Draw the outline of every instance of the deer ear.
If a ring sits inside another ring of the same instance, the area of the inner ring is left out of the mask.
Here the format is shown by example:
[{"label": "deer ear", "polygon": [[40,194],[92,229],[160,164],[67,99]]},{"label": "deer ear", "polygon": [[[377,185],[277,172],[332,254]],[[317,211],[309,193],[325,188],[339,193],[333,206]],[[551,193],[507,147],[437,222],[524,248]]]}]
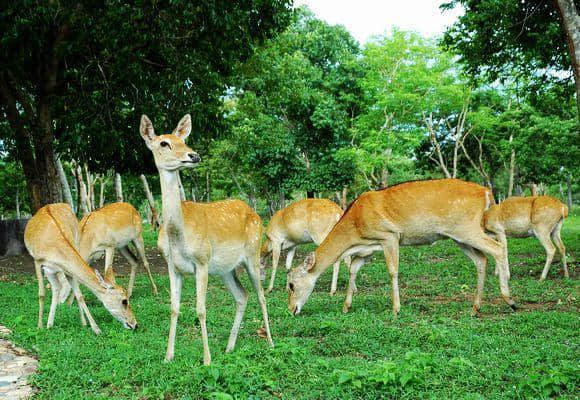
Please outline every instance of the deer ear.
[{"label": "deer ear", "polygon": [[173,134],[185,141],[188,136],[190,135],[191,131],[191,118],[190,114],[186,114],[179,122],[177,126],[173,132]]},{"label": "deer ear", "polygon": [[113,286],[103,278],[99,271],[95,269],[94,271],[98,281],[101,286],[106,289],[111,289]]},{"label": "deer ear", "polygon": [[140,133],[146,144],[149,149],[151,149],[153,140],[156,138],[154,131],[153,125],[150,119],[146,115],[142,115],[140,125]]},{"label": "deer ear", "polygon": [[315,254],[316,253],[312,252],[306,258],[304,262],[304,265],[307,271],[311,270],[314,267],[315,263]]}]

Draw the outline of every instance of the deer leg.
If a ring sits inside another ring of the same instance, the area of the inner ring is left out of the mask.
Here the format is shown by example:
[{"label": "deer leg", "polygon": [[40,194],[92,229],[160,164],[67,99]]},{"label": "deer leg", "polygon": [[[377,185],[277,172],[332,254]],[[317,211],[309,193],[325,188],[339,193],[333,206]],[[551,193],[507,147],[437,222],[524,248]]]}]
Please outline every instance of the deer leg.
[{"label": "deer leg", "polygon": [[340,260],[333,264],[332,280],[331,281],[330,295],[332,296],[336,293],[337,287],[337,282],[339,273],[340,261]]},{"label": "deer leg", "polygon": [[382,242],[382,245],[386,262],[391,278],[392,291],[393,313],[396,318],[400,310],[400,303],[398,281],[399,253],[399,244],[397,235],[391,234]]},{"label": "deer leg", "polygon": [[208,264],[198,264],[195,271],[196,277],[196,310],[201,329],[204,354],[203,356],[204,360],[204,365],[211,365],[211,358],[208,340],[206,321],[206,299],[208,279]]},{"label": "deer leg", "polygon": [[[84,300],[84,298],[80,289],[79,283],[76,278],[72,278],[70,282],[78,304],[81,310],[81,314],[84,313],[88,320],[92,330],[95,334],[99,335],[101,332],[98,326],[92,316]],[[82,319],[82,314],[81,317]]]},{"label": "deer leg", "polygon": [[171,306],[171,314],[170,327],[166,354],[165,359],[166,362],[173,360],[174,355],[176,332],[178,318],[180,306],[180,301],[183,279],[183,277],[180,272],[176,271],[170,256],[165,256],[168,266],[170,286]]},{"label": "deer leg", "polygon": [[562,220],[560,220],[552,232],[551,237],[556,245],[561,256],[563,267],[564,274],[566,278],[569,278],[568,267],[567,269],[566,252],[565,247],[562,241],[560,236],[560,232],[562,225]]},{"label": "deer leg", "polygon": [[[347,267],[347,270],[350,272],[352,261],[352,260],[351,256],[348,256],[343,259]],[[358,289],[356,285],[356,282],[353,282],[352,287],[353,293],[357,293],[358,291]],[[366,263],[366,260],[365,261]]]},{"label": "deer leg", "polygon": [[61,304],[67,302],[69,297],[72,295],[72,289],[65,276],[63,272],[60,270],[57,274],[57,277],[60,285],[59,296],[59,304]]},{"label": "deer leg", "polygon": [[230,352],[234,349],[241,324],[246,307],[248,298],[247,293],[241,285],[234,271],[231,271],[223,276],[224,283],[236,301],[236,312],[228,343],[226,348],[226,352]]},{"label": "deer leg", "polygon": [[112,283],[116,283],[115,279],[115,275],[112,267],[114,256],[114,248],[108,246],[105,250],[105,271],[104,273],[107,280]]},{"label": "deer leg", "polygon": [[46,273],[45,275],[50,283],[52,290],[51,302],[50,309],[48,317],[47,326],[47,330],[53,326],[55,317],[56,307],[58,303],[60,291],[60,283],[57,277],[57,273]]},{"label": "deer leg", "polygon": [[153,278],[146,255],[145,250],[143,239],[140,234],[134,241],[134,243],[140,258],[147,273],[151,284],[154,295],[157,296],[158,294],[158,290]]},{"label": "deer leg", "polygon": [[[473,231],[464,235],[469,239],[462,241],[462,243],[474,248],[485,254],[488,254],[492,256],[499,267],[499,279],[501,295],[504,300],[515,312],[516,309],[516,303],[511,299],[510,294],[508,280],[509,282],[509,268],[507,264],[507,255],[503,245],[487,236],[483,231],[474,234]],[[474,309],[476,306],[475,301],[474,303]]]},{"label": "deer leg", "polygon": [[129,250],[128,246],[124,246],[126,247],[119,248],[120,253],[125,257],[131,266],[130,276],[129,281],[127,288],[127,295],[130,299],[133,290],[136,273],[137,265],[138,263],[133,253]]},{"label": "deer leg", "polygon": [[270,293],[273,289],[276,272],[278,265],[281,249],[282,243],[278,242],[271,242],[272,250],[272,261],[273,259],[272,271],[270,281],[266,293]]},{"label": "deer leg", "polygon": [[38,297],[39,301],[38,320],[38,329],[43,329],[43,322],[42,324],[43,317],[43,309],[44,305],[45,293],[44,281],[42,273],[42,264],[35,260],[34,262],[35,266],[35,270],[37,278],[38,284]]},{"label": "deer leg", "polygon": [[349,284],[347,291],[347,293],[343,307],[343,313],[347,313],[351,307],[353,295],[354,295],[356,286],[355,282],[356,280],[356,276],[359,270],[365,263],[365,259],[361,257],[355,257],[350,265],[349,271],[350,275]]},{"label": "deer leg", "polygon": [[268,314],[266,301],[263,288],[261,284],[260,278],[259,265],[259,255],[256,255],[255,260],[250,260],[249,264],[246,269],[251,282],[256,292],[258,299],[259,304],[262,312],[264,327],[266,333],[268,344],[272,347],[274,346],[270,330]]},{"label": "deer leg", "polygon": [[550,239],[550,233],[544,229],[533,229],[534,234],[538,239],[544,248],[546,252],[546,262],[540,278],[540,282],[541,281],[545,280],[549,271],[553,258],[555,254],[556,250],[554,245]]},{"label": "deer leg", "polygon": [[[503,246],[506,257],[506,261],[508,267],[507,276],[509,280],[511,276],[509,269],[509,262],[508,255],[509,257],[507,238],[505,232],[497,232],[495,236],[496,236],[496,240]],[[495,276],[499,276],[499,271],[498,264],[496,263],[494,271]]]},{"label": "deer leg", "polygon": [[[481,301],[484,287],[486,270],[487,262],[487,257],[483,253],[476,249],[472,247],[456,241],[456,243],[460,248],[463,252],[466,255],[473,261],[476,266],[478,275],[477,285],[477,289],[474,301],[472,315],[477,315],[481,306]],[[498,271],[499,274],[499,268]]]},{"label": "deer leg", "polygon": [[[288,250],[286,261],[286,273],[288,274],[292,266],[293,259],[296,251],[296,245]],[[287,278],[286,280],[286,289],[288,292],[289,288],[289,282]]]}]

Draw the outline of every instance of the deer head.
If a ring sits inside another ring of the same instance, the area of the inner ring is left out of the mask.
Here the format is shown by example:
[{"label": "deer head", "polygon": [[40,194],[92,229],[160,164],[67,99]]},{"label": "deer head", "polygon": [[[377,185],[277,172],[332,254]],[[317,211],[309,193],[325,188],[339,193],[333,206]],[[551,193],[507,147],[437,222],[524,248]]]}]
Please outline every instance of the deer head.
[{"label": "deer head", "polygon": [[308,299],[314,288],[316,281],[316,276],[309,271],[314,267],[315,261],[315,253],[310,253],[299,267],[295,268],[288,274],[289,286],[289,304],[288,308],[293,315],[297,315],[300,313],[301,309]]},{"label": "deer head", "polygon": [[110,313],[114,317],[123,324],[126,329],[137,329],[137,320],[133,313],[129,303],[127,294],[123,288],[104,279],[96,269],[95,271],[98,283],[104,291],[96,291],[95,293],[99,299]]},{"label": "deer head", "polygon": [[198,154],[186,145],[185,142],[191,131],[191,117],[187,113],[179,122],[177,126],[172,133],[158,136],[154,133],[154,129],[151,120],[145,115],[141,115],[140,132],[147,146],[153,153],[156,166],[159,170],[174,171],[186,168],[191,168],[197,166],[201,160]]}]

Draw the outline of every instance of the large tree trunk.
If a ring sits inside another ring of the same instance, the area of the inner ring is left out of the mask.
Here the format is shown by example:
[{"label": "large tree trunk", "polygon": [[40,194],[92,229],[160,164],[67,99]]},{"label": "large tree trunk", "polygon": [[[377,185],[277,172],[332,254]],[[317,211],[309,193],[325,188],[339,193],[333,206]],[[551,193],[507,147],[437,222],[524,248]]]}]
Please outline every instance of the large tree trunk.
[{"label": "large tree trunk", "polygon": [[75,205],[73,201],[71,192],[69,184],[63,167],[60,158],[57,157],[56,160],[57,171],[62,188],[64,199],[70,206],[74,213],[76,213]]},{"label": "large tree trunk", "polygon": [[574,0],[554,0],[556,4],[561,17],[568,44],[571,61],[576,87],[576,98],[578,117],[580,119],[580,16],[576,7]]}]

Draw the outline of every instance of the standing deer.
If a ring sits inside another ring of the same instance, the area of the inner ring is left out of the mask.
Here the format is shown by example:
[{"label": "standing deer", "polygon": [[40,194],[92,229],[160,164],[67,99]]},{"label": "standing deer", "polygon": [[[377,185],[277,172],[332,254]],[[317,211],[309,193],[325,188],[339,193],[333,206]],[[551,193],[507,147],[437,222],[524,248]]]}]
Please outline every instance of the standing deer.
[{"label": "standing deer", "polygon": [[503,299],[515,310],[515,304],[509,294],[507,257],[502,245],[486,235],[481,225],[483,214],[493,202],[493,196],[490,190],[479,185],[455,179],[442,179],[402,183],[382,190],[364,193],[345,211],[344,215],[317,249],[307,257],[301,266],[292,270],[289,277],[290,283],[289,310],[295,315],[299,313],[310,295],[318,278],[328,267],[339,259],[349,255],[353,257],[350,274],[350,285],[342,311],[347,312],[351,305],[353,293],[352,285],[360,268],[372,253],[379,250],[383,251],[391,278],[393,305],[393,311],[396,317],[400,309],[398,282],[399,246],[429,244],[441,239],[452,239],[475,264],[478,272],[477,290],[472,310],[476,314],[480,308],[487,262],[486,255],[491,255],[500,267],[500,288]]},{"label": "standing deer", "polygon": [[[264,258],[271,253],[273,258],[272,271],[267,293],[271,292],[273,288],[281,250],[288,250],[286,261],[286,270],[290,271],[297,245],[314,242],[317,246],[321,243],[342,215],[343,211],[336,203],[327,199],[304,199],[295,202],[287,207],[276,212],[271,219],[266,231],[266,240],[262,247],[262,257]],[[334,264],[330,294],[333,295],[336,291],[340,260]],[[348,267],[351,261],[347,259],[346,262]]]},{"label": "standing deer", "polygon": [[510,197],[497,205],[493,205],[484,214],[484,226],[486,230],[494,234],[504,247],[507,255],[507,237],[517,237],[522,238],[536,236],[546,251],[547,258],[540,280],[544,280],[547,276],[556,250],[552,241],[553,240],[561,255],[565,278],[569,277],[566,260],[565,248],[560,236],[560,231],[564,220],[568,215],[568,207],[557,199],[549,196],[534,196],[532,197]]},{"label": "standing deer", "polygon": [[142,263],[148,274],[154,294],[157,295],[158,291],[152,276],[146,256],[142,234],[141,217],[135,208],[129,203],[120,202],[107,205],[83,217],[80,223],[80,254],[88,263],[95,254],[105,251],[105,277],[111,282],[115,283],[115,277],[112,265],[114,257],[114,250],[118,249],[131,265],[131,271],[127,291],[129,298],[132,294],[137,266],[137,259],[128,246],[131,241],[135,246]]},{"label": "standing deer", "polygon": [[248,295],[240,283],[235,273],[236,266],[243,264],[256,291],[261,309],[268,343],[273,346],[269,326],[266,302],[260,278],[260,246],[262,235],[262,222],[259,216],[245,203],[239,200],[224,201],[209,203],[197,203],[186,201],[181,202],[179,184],[179,169],[196,167],[200,161],[199,155],[191,150],[184,142],[191,132],[191,119],[189,114],[183,117],[172,134],[156,136],[149,117],[143,115],[141,119],[140,132],[147,146],[152,152],[160,177],[162,197],[162,208],[163,222],[159,232],[158,245],[168,264],[171,294],[171,317],[169,337],[165,360],[169,361],[173,359],[183,277],[184,273],[194,273],[196,280],[196,309],[201,328],[204,353],[204,364],[209,365],[211,361],[206,324],[206,296],[208,280],[208,274],[220,275],[236,302],[236,313],[227,346],[226,352],[233,350],[247,303]]},{"label": "standing deer", "polygon": [[63,289],[62,283],[56,275],[63,273],[69,281],[79,306],[82,324],[86,326],[85,315],[88,319],[91,327],[96,334],[100,334],[100,329],[91,315],[80,290],[79,282],[88,287],[103,304],[108,311],[128,329],[135,329],[137,324],[124,289],[105,279],[95,270],[88,266],[77,250],[79,241],[78,222],[68,204],[58,203],[42,207],[29,221],[26,227],[24,237],[26,248],[34,259],[36,274],[38,281],[39,304],[38,327],[42,327],[45,292],[43,280],[43,270],[50,283],[53,291],[47,325],[47,329],[53,326],[57,302]]}]

